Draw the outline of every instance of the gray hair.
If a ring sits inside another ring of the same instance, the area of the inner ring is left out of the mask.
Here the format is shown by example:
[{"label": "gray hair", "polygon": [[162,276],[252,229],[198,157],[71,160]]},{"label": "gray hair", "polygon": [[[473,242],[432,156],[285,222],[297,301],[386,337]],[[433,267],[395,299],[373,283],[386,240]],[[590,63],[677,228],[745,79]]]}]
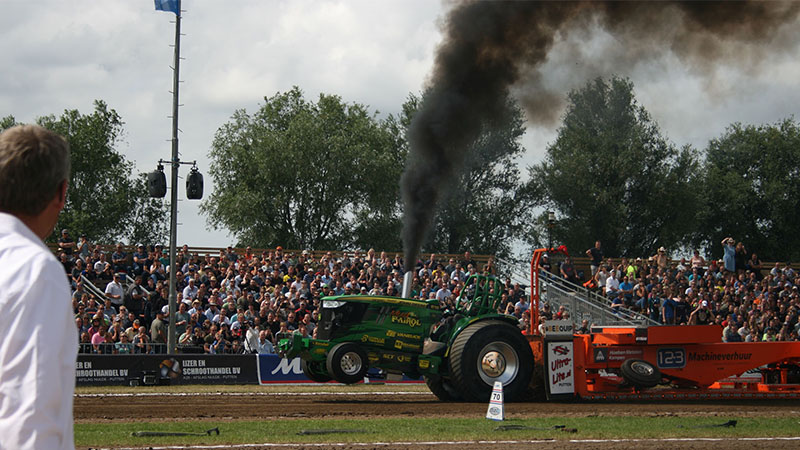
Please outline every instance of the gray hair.
[{"label": "gray hair", "polygon": [[70,154],[68,142],[61,136],[38,125],[20,125],[8,129],[0,134],[0,211],[34,216],[42,212],[53,198],[62,182],[68,180],[70,171]]}]

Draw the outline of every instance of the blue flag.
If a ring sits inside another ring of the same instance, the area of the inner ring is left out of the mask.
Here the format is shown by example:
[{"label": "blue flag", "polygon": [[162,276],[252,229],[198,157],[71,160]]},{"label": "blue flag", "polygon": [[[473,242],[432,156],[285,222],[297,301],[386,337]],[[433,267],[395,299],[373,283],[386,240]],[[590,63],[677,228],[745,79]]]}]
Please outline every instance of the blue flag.
[{"label": "blue flag", "polygon": [[180,15],[180,0],[154,0],[155,4],[155,9],[158,10],[172,12],[176,14],[176,15]]}]

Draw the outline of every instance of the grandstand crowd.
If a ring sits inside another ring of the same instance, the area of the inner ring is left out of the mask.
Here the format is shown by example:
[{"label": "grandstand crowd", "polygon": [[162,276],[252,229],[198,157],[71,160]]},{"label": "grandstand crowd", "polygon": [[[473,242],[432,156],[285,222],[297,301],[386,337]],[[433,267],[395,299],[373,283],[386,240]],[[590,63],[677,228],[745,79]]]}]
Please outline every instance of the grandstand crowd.
[{"label": "grandstand crowd", "polygon": [[[216,254],[198,255],[184,246],[177,253],[176,291],[178,308],[175,317],[178,352],[220,354],[275,353],[278,340],[295,334],[314,337],[322,296],[352,294],[401,296],[404,269],[402,257],[373,251],[329,252],[315,256],[310,252],[287,253],[280,247],[254,254],[250,247],[237,251],[229,247]],[[556,264],[543,257],[542,268],[571,282],[579,283],[605,296],[611,307],[635,310],[662,324],[720,324],[724,342],[786,340],[798,340],[799,278],[789,262],[764,269],[755,253],[748,255],[743,245],[734,246],[725,240],[726,259],[707,261],[696,251],[692,257],[671,261],[662,247],[652,258],[604,258],[599,246],[586,252],[591,259],[591,274],[577,270],[569,258]],[[75,242],[64,229],[58,243],[58,254],[73,289],[72,300],[82,353],[122,354],[166,353],[168,326],[169,258],[162,247],[138,245],[130,253],[120,244],[108,254],[82,236]],[[423,299],[437,298],[443,306],[452,306],[470,273],[496,273],[493,259],[480,264],[466,251],[462,257],[438,260],[435,253],[416,263],[411,296]],[[530,303],[524,287],[505,279],[498,312],[516,316],[522,330],[530,329]],[[540,316],[544,319],[569,319],[569,311],[552,309],[545,302]],[[87,281],[102,290],[102,297],[85,286]]]},{"label": "grandstand crowd", "polygon": [[[252,353],[274,354],[279,339],[297,334],[307,337],[314,336],[322,296],[356,294],[399,296],[402,291],[403,261],[400,255],[389,256],[384,252],[328,252],[317,257],[306,251],[295,253],[284,252],[281,247],[255,255],[250,247],[238,252],[230,247],[212,255],[197,255],[184,246],[177,253],[176,289],[178,309],[175,316],[177,343],[179,352],[223,354]],[[98,245],[91,246],[83,235],[75,243],[64,229],[57,252],[72,286],[76,325],[79,329],[81,353],[166,353],[168,325],[169,258],[162,247],[138,245],[129,255],[121,244],[108,256]],[[477,272],[495,273],[494,262],[490,259],[479,266],[468,251],[462,257],[439,261],[434,254],[417,264],[411,294],[416,298],[437,298],[444,304],[453,302],[469,274]],[[528,303],[522,288],[507,280],[503,297],[503,311],[522,319]],[[87,289],[85,279],[102,290],[104,299]]]},{"label": "grandstand crowd", "polygon": [[591,259],[592,276],[585,285],[605,295],[612,308],[627,308],[639,312],[662,324],[680,324],[698,325],[717,324],[723,327],[722,340],[726,342],[791,341],[798,340],[800,297],[800,278],[790,262],[777,262],[771,267],[764,267],[756,253],[748,253],[743,242],[735,243],[731,237],[722,240],[724,259],[706,261],[697,249],[691,257],[672,261],[663,247],[652,257],[615,260],[603,257],[599,242],[586,253]]}]

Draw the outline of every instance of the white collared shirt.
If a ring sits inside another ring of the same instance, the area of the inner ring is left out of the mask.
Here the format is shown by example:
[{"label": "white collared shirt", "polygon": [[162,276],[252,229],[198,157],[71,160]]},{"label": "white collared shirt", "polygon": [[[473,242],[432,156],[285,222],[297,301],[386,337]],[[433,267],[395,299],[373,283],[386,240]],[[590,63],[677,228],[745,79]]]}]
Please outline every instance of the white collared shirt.
[{"label": "white collared shirt", "polygon": [[63,267],[39,238],[23,222],[11,215],[0,212],[0,287],[0,311],[0,330],[4,330],[0,343],[0,434],[3,448],[26,449],[73,449],[73,403],[78,337],[71,308],[70,294]]}]

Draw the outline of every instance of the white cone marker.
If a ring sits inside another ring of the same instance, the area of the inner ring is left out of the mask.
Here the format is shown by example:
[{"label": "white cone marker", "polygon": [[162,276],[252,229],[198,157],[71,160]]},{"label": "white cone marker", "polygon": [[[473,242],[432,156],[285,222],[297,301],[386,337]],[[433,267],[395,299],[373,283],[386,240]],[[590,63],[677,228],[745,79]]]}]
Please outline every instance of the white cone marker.
[{"label": "white cone marker", "polygon": [[504,421],[504,411],[503,388],[502,382],[494,382],[494,386],[490,398],[489,406],[487,411],[486,418],[491,420],[500,421]]}]

